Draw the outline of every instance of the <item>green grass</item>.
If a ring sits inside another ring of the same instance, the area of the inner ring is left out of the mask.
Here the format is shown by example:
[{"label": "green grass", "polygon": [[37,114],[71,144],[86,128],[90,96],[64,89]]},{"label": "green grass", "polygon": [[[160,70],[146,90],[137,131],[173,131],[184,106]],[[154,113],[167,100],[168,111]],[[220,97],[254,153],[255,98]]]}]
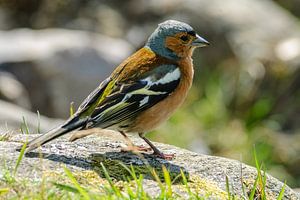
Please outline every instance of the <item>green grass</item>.
[{"label": "green grass", "polygon": [[10,137],[11,136],[9,132],[7,132],[5,133],[0,135],[0,141],[8,141]]},{"label": "green grass", "polygon": [[69,114],[71,118],[73,116],[75,112],[74,107],[74,102],[72,102],[70,103]]},{"label": "green grass", "polygon": [[[173,184],[179,179],[181,180],[180,184],[186,195],[186,198],[191,199],[204,200],[211,196],[208,194],[204,195],[197,192],[197,191],[190,187],[191,185],[183,171],[176,177],[172,179],[169,172],[165,166],[162,166],[163,178],[160,177],[155,169],[149,168],[160,189],[160,193],[154,198],[147,194],[143,185],[144,178],[142,174],[137,175],[135,169],[132,165],[129,167],[121,163],[120,163],[128,172],[127,183],[125,180],[120,187],[117,181],[116,181],[111,178],[108,171],[105,166],[101,163],[101,166],[106,182],[105,184],[101,184],[91,187],[80,183],[76,177],[68,168],[64,167],[64,174],[61,175],[60,180],[49,180],[44,178],[39,182],[34,182],[24,179],[17,178],[16,173],[24,156],[22,149],[15,165],[13,172],[7,169],[3,172],[3,180],[0,180],[0,198],[9,199],[76,199],[88,200],[93,199],[129,199],[177,199],[182,197],[173,190]],[[266,177],[265,172],[261,173],[262,166],[257,159],[255,150],[254,152],[254,158],[256,162],[257,176],[253,185],[248,195],[244,199],[254,200],[258,199],[267,200],[267,195],[265,191],[266,183]],[[229,200],[237,200],[239,195],[233,194],[230,188],[230,181],[226,175],[226,190]],[[278,200],[282,200],[285,189],[285,183],[277,199]],[[26,143],[22,146],[25,147]]]},{"label": "green grass", "polygon": [[7,129],[4,133],[0,133],[0,141],[8,141],[10,138],[12,133],[13,132],[9,130],[7,126],[7,123],[6,125],[6,129]]},{"label": "green grass", "polygon": [[[173,176],[164,165],[161,173],[148,165],[143,170],[149,170],[153,178],[159,186],[160,192],[153,198],[146,192],[143,184],[144,180],[143,174],[137,172],[134,166],[127,166],[122,163],[119,163],[127,173],[125,179],[121,184],[110,176],[109,171],[101,161],[100,163],[102,174],[105,179],[104,183],[93,185],[93,186],[81,183],[82,181],[67,168],[63,166],[64,174],[60,174],[55,180],[46,178],[44,175],[38,183],[25,178],[20,178],[16,176],[24,155],[27,140],[22,147],[14,168],[11,170],[7,167],[2,171],[3,176],[0,180],[0,199],[35,199],[39,200],[46,199],[59,199],[63,200],[68,199],[96,200],[105,199],[126,199],[130,200],[134,199],[178,199],[183,197],[173,189],[174,184],[181,185],[185,195],[184,198],[200,200],[208,199],[213,194],[199,194],[195,187],[187,178],[185,173],[181,170],[179,175]],[[264,168],[259,162],[255,148],[254,147],[253,155],[257,172],[257,176],[252,185],[248,188],[249,192],[242,194],[234,194],[228,176],[226,176],[226,185],[227,199],[234,200],[242,198],[252,200],[258,199],[267,200],[266,186],[267,180]],[[29,130],[25,119],[23,117],[23,122],[21,130],[24,134],[29,134]],[[286,185],[285,183],[276,199],[279,200],[283,199]],[[197,187],[202,187],[199,184]]]},{"label": "green grass", "polygon": [[[13,174],[8,172],[5,177],[3,186],[0,190],[0,198],[11,199],[81,199],[85,200],[96,199],[145,199],[176,199],[180,198],[180,195],[175,193],[172,189],[171,181],[168,177],[168,171],[165,171],[166,181],[159,183],[161,191],[156,198],[151,198],[149,194],[146,193],[143,187],[143,182],[144,178],[141,174],[138,178],[135,174],[133,168],[130,170],[134,177],[134,184],[125,184],[120,188],[117,183],[113,182],[106,170],[106,180],[107,179],[109,183],[101,186],[100,185],[98,191],[81,185],[79,183],[69,169],[65,168],[65,175],[64,177],[68,183],[62,183],[47,181],[43,181],[40,183],[36,184],[29,181],[15,179]],[[189,189],[188,182],[186,182],[185,185],[187,189],[187,195],[189,199],[195,199],[204,200],[205,198]],[[105,168],[103,165],[103,169],[105,172]],[[183,177],[184,173],[182,173]]]}]

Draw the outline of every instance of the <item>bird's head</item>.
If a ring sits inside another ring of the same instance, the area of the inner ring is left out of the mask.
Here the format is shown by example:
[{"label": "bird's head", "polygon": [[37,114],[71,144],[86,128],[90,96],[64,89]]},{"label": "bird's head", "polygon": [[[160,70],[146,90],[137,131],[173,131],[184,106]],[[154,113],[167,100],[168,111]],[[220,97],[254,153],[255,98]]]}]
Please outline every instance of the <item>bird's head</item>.
[{"label": "bird's head", "polygon": [[178,59],[190,56],[192,55],[194,49],[198,47],[203,47],[209,45],[208,41],[198,35],[191,26],[185,23],[179,21],[173,20],[168,20],[158,25],[157,29],[152,33],[147,42],[146,46],[156,53],[164,57],[171,59]]}]

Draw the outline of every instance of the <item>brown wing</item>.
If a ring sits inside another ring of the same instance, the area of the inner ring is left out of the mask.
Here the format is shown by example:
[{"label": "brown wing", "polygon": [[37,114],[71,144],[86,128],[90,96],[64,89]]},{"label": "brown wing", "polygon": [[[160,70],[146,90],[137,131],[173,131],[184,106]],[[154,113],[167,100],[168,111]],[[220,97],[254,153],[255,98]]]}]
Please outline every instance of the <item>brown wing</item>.
[{"label": "brown wing", "polygon": [[172,64],[176,65],[176,62],[170,60],[166,58],[160,56],[156,54],[148,48],[144,47],[131,56],[129,57],[114,70],[111,76],[111,79],[115,79],[117,82],[122,83],[129,81],[133,81],[141,78],[145,72],[146,72],[150,71],[158,66]]}]

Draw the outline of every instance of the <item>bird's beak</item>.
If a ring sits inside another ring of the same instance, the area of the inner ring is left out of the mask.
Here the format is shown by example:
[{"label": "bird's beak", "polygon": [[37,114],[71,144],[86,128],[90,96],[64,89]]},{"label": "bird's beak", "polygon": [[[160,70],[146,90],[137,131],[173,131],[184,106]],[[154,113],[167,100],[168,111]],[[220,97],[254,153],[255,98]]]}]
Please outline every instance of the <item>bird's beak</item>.
[{"label": "bird's beak", "polygon": [[209,45],[209,42],[203,38],[201,37],[197,34],[196,33],[196,38],[194,40],[191,44],[191,46],[198,47],[204,47]]}]

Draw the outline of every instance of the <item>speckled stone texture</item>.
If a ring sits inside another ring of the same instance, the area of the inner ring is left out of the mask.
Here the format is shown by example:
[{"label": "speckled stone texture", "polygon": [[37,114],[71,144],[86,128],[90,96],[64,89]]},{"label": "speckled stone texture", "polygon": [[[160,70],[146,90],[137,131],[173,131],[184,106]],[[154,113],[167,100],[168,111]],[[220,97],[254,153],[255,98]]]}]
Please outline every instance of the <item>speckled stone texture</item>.
[{"label": "speckled stone texture", "polygon": [[[120,152],[125,143],[120,134],[110,131],[104,131],[100,134],[91,136],[72,142],[68,142],[69,135],[65,136],[45,145],[41,148],[26,154],[21,163],[16,176],[36,181],[40,180],[43,173],[50,172],[63,173],[63,165],[65,165],[74,173],[86,171],[94,171],[103,179],[100,162],[104,164],[113,179],[117,181],[124,181],[124,177],[126,170],[118,163],[122,163],[128,166],[132,165],[137,169],[136,172],[144,174],[144,189],[152,196],[159,194],[159,188],[149,172],[146,163],[157,170],[159,175],[163,164],[169,170],[171,177],[175,177],[180,174],[180,170],[183,171],[193,187],[197,188],[200,194],[209,194],[217,198],[226,198],[226,175],[228,177],[231,193],[243,197],[242,184],[248,193],[251,188],[257,175],[256,169],[238,161],[219,157],[202,155],[195,153],[166,144],[154,143],[165,153],[173,153],[177,156],[171,161],[164,160],[148,154],[137,155],[129,152]],[[15,134],[6,141],[0,141],[0,178],[5,167],[13,169],[20,153],[16,150],[26,138],[31,139],[37,135]],[[269,175],[267,175],[266,193],[270,199],[276,199],[283,185],[283,183]],[[300,195],[286,186],[284,199],[300,199]],[[184,196],[180,181],[173,186],[175,191],[179,194]],[[132,139],[136,145],[145,145],[142,140],[133,136]]]}]

